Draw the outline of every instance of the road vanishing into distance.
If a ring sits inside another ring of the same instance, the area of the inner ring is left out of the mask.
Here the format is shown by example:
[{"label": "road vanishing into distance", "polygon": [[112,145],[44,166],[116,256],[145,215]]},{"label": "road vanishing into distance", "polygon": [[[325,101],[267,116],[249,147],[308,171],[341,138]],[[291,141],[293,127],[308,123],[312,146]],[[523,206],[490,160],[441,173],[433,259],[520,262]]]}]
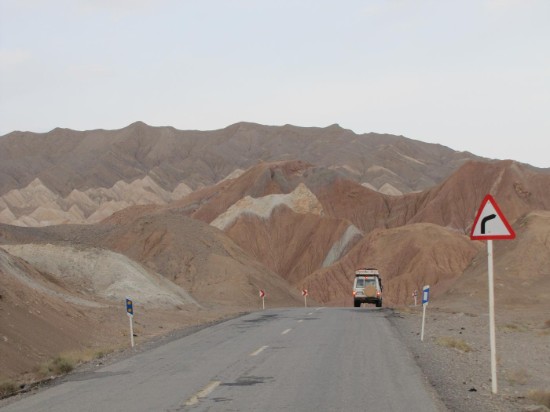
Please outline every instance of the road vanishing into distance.
[{"label": "road vanishing into distance", "polygon": [[420,411],[427,412],[444,410],[434,391],[427,386],[418,366],[399,339],[397,332],[387,319],[392,311],[367,308],[295,308],[267,310],[250,314],[209,327],[96,370],[70,374],[65,381],[5,406],[1,412],[30,411],[81,411],[263,411]]}]

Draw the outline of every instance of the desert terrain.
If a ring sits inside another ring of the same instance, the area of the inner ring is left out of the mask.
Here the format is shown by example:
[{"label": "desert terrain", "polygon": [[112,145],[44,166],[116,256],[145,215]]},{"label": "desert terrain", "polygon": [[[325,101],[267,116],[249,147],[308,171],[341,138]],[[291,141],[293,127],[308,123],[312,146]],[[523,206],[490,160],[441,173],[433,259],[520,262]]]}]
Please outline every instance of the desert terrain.
[{"label": "desert terrain", "polygon": [[[174,331],[262,309],[258,291],[265,290],[269,308],[303,306],[302,288],[309,291],[308,303],[313,306],[352,306],[351,287],[356,267],[377,267],[384,281],[384,306],[394,309],[397,328],[448,405],[464,405],[464,410],[517,410],[547,401],[550,384],[550,171],[508,160],[492,160],[399,136],[372,134],[358,135],[337,125],[326,128],[273,127],[242,122],[214,132],[182,131],[169,127],[154,128],[138,122],[120,130],[74,131],[60,128],[44,134],[14,132],[0,138],[0,379],[4,395],[62,372],[54,367],[63,360],[72,366],[126,350],[129,344],[129,328],[123,300],[130,295],[135,302],[134,331],[138,346]],[[469,235],[478,207],[486,194],[493,195],[517,235],[513,240],[494,241],[495,286],[501,391],[497,397],[490,394],[487,317],[487,252],[484,241],[471,241]],[[412,293],[428,283],[431,287],[429,337],[421,346],[416,338],[420,307],[413,307]]]}]

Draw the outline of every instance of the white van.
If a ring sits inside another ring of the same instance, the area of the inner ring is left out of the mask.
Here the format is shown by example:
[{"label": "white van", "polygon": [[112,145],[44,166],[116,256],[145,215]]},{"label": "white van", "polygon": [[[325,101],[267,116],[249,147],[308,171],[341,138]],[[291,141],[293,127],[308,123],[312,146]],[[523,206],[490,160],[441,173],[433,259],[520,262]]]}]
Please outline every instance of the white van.
[{"label": "white van", "polygon": [[367,303],[374,304],[378,307],[382,307],[382,282],[378,270],[373,268],[364,268],[356,270],[353,288],[354,307],[360,307],[362,303]]}]

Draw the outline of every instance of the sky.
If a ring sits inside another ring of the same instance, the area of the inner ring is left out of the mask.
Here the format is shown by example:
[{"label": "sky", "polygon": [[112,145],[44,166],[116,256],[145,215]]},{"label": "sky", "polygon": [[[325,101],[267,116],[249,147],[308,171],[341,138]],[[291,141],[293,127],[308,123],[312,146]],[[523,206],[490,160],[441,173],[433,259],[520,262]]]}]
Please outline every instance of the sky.
[{"label": "sky", "polygon": [[16,130],[44,133],[58,126],[77,130],[119,129],[139,120],[153,126],[170,126],[184,130],[214,130],[243,120],[267,125],[326,126],[336,123],[357,133],[390,133],[496,159],[512,159],[541,167],[550,167],[550,1],[544,0],[409,0],[77,0],[0,0],[0,136]]}]

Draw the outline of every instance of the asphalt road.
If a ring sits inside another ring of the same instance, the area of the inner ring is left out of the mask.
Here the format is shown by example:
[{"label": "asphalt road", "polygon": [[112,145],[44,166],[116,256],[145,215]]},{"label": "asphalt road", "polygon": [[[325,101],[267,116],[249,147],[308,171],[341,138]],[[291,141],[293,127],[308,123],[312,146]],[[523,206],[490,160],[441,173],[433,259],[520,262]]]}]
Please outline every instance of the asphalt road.
[{"label": "asphalt road", "polygon": [[126,411],[331,411],[442,411],[441,404],[426,384],[420,370],[386,318],[390,311],[367,308],[298,308],[262,311],[224,322],[94,371],[69,375],[68,381],[54,386],[2,408],[2,412],[17,411]]}]

